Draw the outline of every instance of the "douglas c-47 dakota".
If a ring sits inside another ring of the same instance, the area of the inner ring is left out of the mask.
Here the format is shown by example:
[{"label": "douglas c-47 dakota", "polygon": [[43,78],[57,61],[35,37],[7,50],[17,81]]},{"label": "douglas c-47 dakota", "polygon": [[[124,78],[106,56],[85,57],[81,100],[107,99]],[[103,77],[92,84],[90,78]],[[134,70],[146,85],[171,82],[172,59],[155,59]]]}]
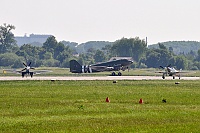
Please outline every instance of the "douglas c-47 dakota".
[{"label": "douglas c-47 dakota", "polygon": [[[120,71],[120,70],[125,71],[127,68],[128,70],[130,66],[133,62],[132,60],[124,59],[116,59],[118,60],[113,60],[101,63],[99,63],[91,65],[85,65],[81,66],[76,60],[71,60],[70,63],[70,72],[75,73],[87,73],[100,72],[109,71],[113,71],[111,75],[113,76],[117,75],[120,76],[123,74]],[[116,75],[115,71],[119,71],[118,72]]]}]

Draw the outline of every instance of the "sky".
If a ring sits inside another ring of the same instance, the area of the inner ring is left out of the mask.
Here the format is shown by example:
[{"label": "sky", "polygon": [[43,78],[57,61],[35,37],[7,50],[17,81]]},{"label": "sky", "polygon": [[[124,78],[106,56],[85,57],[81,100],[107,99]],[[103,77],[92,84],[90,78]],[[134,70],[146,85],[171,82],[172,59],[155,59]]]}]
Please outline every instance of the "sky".
[{"label": "sky", "polygon": [[0,13],[0,26],[5,23],[14,25],[16,29],[12,31],[15,36],[22,36],[32,34],[47,34],[54,35],[57,41],[61,41],[63,40],[72,42],[83,43],[90,41],[109,41],[113,42],[122,38],[131,38],[138,37],[142,39],[148,38],[148,45],[169,41],[200,41],[200,0],[0,0],[1,6]]}]

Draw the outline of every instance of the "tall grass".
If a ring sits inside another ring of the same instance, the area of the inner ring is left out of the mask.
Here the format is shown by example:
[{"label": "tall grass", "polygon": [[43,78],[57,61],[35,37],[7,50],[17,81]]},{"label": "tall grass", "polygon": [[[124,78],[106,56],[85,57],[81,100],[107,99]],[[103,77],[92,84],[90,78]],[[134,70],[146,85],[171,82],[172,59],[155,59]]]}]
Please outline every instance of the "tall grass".
[{"label": "tall grass", "polygon": [[[200,132],[200,85],[199,81],[178,81],[181,83],[176,85],[174,80],[172,81],[118,81],[116,84],[111,81],[57,81],[53,82],[49,81],[1,81],[0,86],[0,111],[0,132]],[[138,103],[140,98],[142,98],[144,103],[140,104]],[[105,102],[106,97],[109,97],[110,103]],[[166,99],[166,103],[161,102]]]}]

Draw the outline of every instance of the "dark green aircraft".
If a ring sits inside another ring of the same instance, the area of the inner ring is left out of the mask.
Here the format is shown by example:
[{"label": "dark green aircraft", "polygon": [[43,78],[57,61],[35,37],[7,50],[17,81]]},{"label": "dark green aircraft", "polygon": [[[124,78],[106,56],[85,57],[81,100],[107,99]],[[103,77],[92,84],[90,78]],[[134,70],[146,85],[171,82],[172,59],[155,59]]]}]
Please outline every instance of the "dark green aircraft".
[{"label": "dark green aircraft", "polygon": [[90,65],[85,65],[81,66],[76,60],[71,60],[70,63],[70,72],[75,73],[89,73],[98,72],[109,71],[113,71],[111,75],[114,76],[116,75],[120,76],[123,74],[120,72],[118,72],[118,74],[115,73],[115,71],[120,71],[121,70],[126,71],[124,70],[129,69],[130,65],[134,62],[132,60],[124,59],[117,59],[119,60],[114,60],[106,62]]}]

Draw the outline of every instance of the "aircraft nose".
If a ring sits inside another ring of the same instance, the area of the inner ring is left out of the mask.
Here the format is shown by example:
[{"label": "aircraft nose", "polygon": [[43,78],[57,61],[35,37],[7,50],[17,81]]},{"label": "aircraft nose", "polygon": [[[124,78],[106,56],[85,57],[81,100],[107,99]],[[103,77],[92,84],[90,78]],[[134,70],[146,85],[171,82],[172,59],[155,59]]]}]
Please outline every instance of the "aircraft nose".
[{"label": "aircraft nose", "polygon": [[132,64],[134,62],[132,61],[128,61]]}]

